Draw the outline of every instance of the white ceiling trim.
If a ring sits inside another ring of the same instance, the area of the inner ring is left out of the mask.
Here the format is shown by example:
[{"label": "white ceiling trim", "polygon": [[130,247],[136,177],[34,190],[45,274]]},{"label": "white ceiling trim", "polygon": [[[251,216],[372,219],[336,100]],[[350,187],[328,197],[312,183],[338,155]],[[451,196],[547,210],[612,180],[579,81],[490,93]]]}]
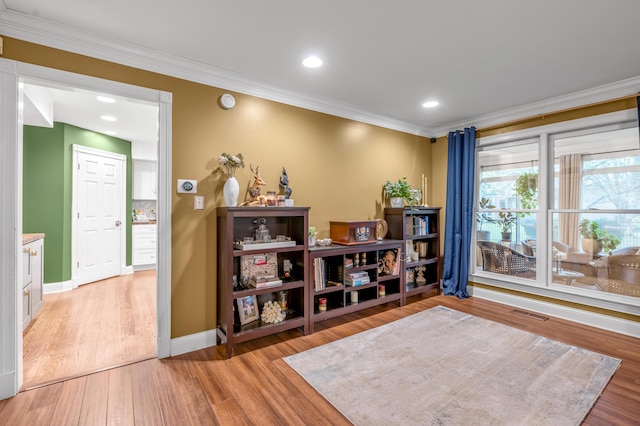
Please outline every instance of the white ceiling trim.
[{"label": "white ceiling trim", "polygon": [[420,127],[394,118],[371,113],[351,105],[294,92],[245,78],[235,73],[133,44],[115,40],[6,9],[4,2],[0,2],[0,32],[5,35],[38,44],[137,68],[286,104],[424,137],[444,136],[450,131],[470,126],[482,128],[538,115],[631,95],[640,91],[640,77],[630,79],[506,110],[480,116],[437,128]]},{"label": "white ceiling trim", "polygon": [[328,114],[403,132],[427,137],[432,133],[431,129],[417,126],[389,117],[374,114],[351,105],[296,93],[256,81],[250,80],[232,72],[133,44],[111,39],[28,15],[8,10],[3,5],[0,14],[0,32],[7,36],[50,47],[88,56],[215,87]]},{"label": "white ceiling trim", "polygon": [[514,121],[520,119],[547,114],[567,109],[588,105],[637,94],[640,95],[640,76],[629,79],[558,97],[482,116],[434,129],[435,135],[440,136],[446,135],[450,132],[472,126],[480,129]]}]

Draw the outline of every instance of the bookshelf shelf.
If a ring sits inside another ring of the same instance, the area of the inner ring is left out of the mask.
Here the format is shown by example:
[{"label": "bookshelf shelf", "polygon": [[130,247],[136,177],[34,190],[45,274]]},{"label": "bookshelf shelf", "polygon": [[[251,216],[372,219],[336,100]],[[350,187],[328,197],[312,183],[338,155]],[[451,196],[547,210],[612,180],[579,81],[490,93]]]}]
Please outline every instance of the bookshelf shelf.
[{"label": "bookshelf shelf", "polygon": [[440,207],[406,207],[404,208],[385,208],[385,220],[387,221],[390,238],[404,240],[404,260],[402,278],[403,297],[401,304],[405,304],[408,297],[418,295],[435,290],[439,293],[440,287],[440,222],[439,217]]},{"label": "bookshelf shelf", "polygon": [[[313,332],[315,323],[381,304],[400,301],[402,297],[400,266],[404,241],[398,240],[385,240],[366,244],[348,246],[344,245],[333,245],[326,247],[309,248],[309,276],[307,280],[309,288],[308,294],[309,332]],[[397,266],[395,271],[387,268],[384,263],[384,256],[390,251],[394,254]],[[326,299],[326,311],[319,311],[320,299]],[[354,282],[359,278],[363,281],[358,285],[347,285],[351,277]],[[384,285],[384,296],[380,291],[380,285]],[[339,285],[328,285],[329,282],[339,283]]]},{"label": "bookshelf shelf", "polygon": [[[226,358],[231,357],[235,344],[296,328],[303,328],[305,335],[308,331],[307,300],[308,255],[308,207],[281,208],[219,207],[217,211],[217,278],[217,335],[222,343],[226,344]],[[265,301],[276,300],[279,292],[287,292],[287,315],[283,321],[273,324],[263,322],[260,317]],[[266,243],[262,246],[251,242],[250,238],[257,239],[261,227],[275,239],[277,235],[285,236],[289,242],[284,244]],[[240,320],[239,304],[243,307],[244,321]],[[285,276],[285,265],[290,265],[290,276]],[[252,308],[245,311],[245,299]],[[253,288],[276,283],[273,287]],[[237,249],[246,244],[249,250]]]}]

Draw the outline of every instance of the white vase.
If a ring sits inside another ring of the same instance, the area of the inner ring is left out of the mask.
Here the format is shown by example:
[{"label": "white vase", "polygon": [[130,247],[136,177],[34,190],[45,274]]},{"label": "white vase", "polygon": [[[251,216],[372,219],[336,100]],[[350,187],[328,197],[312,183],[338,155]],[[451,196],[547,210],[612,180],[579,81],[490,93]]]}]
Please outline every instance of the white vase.
[{"label": "white vase", "polygon": [[391,207],[395,208],[399,208],[403,207],[403,198],[401,197],[391,197],[390,200]]},{"label": "white vase", "polygon": [[234,176],[228,178],[224,185],[223,190],[223,196],[226,207],[233,207],[237,206],[237,204],[239,193],[239,186],[238,182]]}]

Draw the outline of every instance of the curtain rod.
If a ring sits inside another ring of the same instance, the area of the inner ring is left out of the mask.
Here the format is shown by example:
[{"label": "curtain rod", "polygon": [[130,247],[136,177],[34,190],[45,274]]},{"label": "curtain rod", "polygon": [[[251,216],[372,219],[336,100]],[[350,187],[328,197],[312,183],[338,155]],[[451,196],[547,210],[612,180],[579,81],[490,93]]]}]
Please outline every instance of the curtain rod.
[{"label": "curtain rod", "polygon": [[[544,119],[545,117],[586,108],[605,104],[620,101],[632,99],[637,99],[640,97],[640,93],[634,94],[589,104],[564,109],[547,113],[543,113],[514,120],[496,125],[483,128],[476,131],[480,132],[484,132],[498,129],[518,124],[537,119]],[[640,102],[638,102],[638,106],[640,109]]]}]

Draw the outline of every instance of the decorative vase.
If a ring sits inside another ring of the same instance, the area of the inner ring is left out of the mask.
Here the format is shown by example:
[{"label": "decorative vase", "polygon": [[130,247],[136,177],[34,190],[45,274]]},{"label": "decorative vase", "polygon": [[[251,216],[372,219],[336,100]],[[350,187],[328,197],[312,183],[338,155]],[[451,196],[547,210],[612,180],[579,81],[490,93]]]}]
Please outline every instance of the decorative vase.
[{"label": "decorative vase", "polygon": [[227,180],[224,185],[223,190],[223,196],[226,207],[233,207],[237,206],[237,204],[239,193],[239,186],[238,182],[235,177],[231,176]]},{"label": "decorative vase", "polygon": [[601,241],[597,239],[593,239],[583,238],[581,241],[581,246],[584,252],[591,254],[599,254],[602,250],[602,245]]},{"label": "decorative vase", "polygon": [[390,200],[391,207],[395,208],[399,208],[403,207],[403,198],[401,197],[391,197]]},{"label": "decorative vase", "polygon": [[308,239],[308,243],[309,247],[311,247],[315,246],[316,241],[316,237],[314,236],[309,236]]}]

